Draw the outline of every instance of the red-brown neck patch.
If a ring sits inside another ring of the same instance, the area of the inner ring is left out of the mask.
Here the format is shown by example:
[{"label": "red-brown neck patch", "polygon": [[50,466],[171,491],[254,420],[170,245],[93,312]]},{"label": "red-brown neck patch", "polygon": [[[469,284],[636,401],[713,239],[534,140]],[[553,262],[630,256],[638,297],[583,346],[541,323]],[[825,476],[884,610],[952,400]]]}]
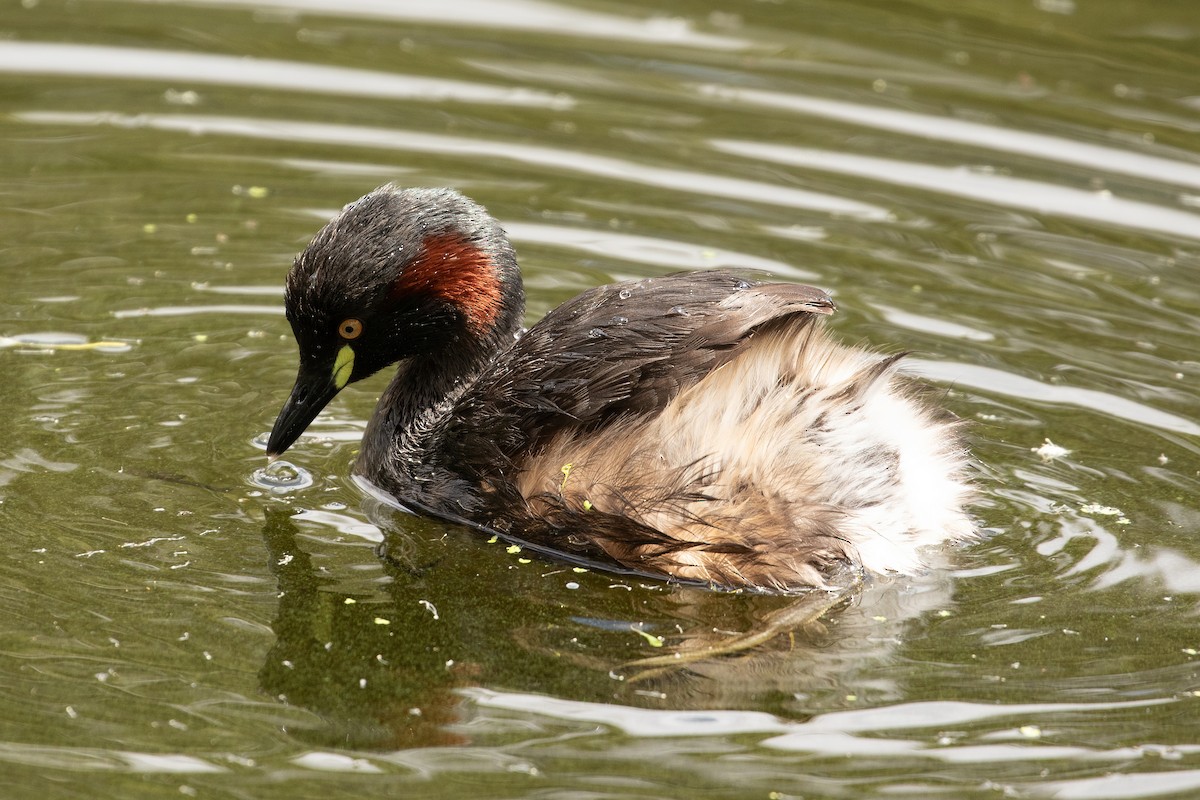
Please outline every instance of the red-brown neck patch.
[{"label": "red-brown neck patch", "polygon": [[424,241],[422,251],[404,270],[394,284],[390,293],[394,299],[409,294],[428,294],[456,306],[477,331],[483,332],[494,324],[501,308],[502,293],[497,269],[488,256],[478,247],[453,232],[428,236]]}]

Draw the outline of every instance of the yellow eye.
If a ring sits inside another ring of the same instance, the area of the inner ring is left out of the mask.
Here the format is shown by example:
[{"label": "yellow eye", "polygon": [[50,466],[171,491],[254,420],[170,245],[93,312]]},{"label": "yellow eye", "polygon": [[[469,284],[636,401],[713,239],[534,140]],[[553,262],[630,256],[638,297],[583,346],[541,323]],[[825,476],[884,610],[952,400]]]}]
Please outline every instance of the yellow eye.
[{"label": "yellow eye", "polygon": [[338,330],[342,338],[346,340],[353,340],[359,337],[363,330],[363,324],[360,320],[353,318],[348,318],[340,323]]}]

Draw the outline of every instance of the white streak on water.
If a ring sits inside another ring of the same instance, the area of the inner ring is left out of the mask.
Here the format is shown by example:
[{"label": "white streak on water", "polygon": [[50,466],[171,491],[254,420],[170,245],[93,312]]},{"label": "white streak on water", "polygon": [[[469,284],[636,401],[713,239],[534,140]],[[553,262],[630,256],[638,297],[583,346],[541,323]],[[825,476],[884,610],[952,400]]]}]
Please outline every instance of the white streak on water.
[{"label": "white streak on water", "polygon": [[337,18],[356,17],[487,30],[521,30],[548,34],[552,36],[641,42],[692,47],[713,50],[738,50],[749,47],[747,40],[697,32],[687,19],[661,16],[637,18],[584,10],[541,0],[457,0],[451,3],[439,3],[426,0],[136,0],[145,4],[269,10],[286,13],[308,13]]},{"label": "white streak on water", "polygon": [[739,267],[762,270],[778,275],[804,279],[814,279],[816,274],[776,260],[690,243],[590,229],[531,223],[504,223],[504,229],[515,239],[576,249],[610,258],[677,269],[704,269],[718,267]]},{"label": "white streak on water", "polygon": [[709,85],[697,87],[701,94],[748,104],[792,111],[913,136],[1034,157],[1058,163],[1082,166],[1101,172],[1124,174],[1170,184],[1200,188],[1200,164],[1137,153],[1129,150],[945,117],[792,94]]},{"label": "white streak on water", "polygon": [[1200,239],[1200,215],[1159,205],[1120,198],[1109,192],[1086,191],[1033,180],[1015,178],[963,166],[945,167],[814,149],[731,140],[715,140],[710,143],[717,151],[779,164],[866,178],[872,180],[1046,214],[1083,219],[1091,222]]},{"label": "white streak on water", "polygon": [[115,318],[166,317],[211,314],[246,314],[274,316],[283,314],[284,309],[282,304],[276,306],[247,304],[222,304],[218,305],[170,306],[121,310],[112,312]]},{"label": "white streak on water", "polygon": [[729,154],[796,167],[846,175],[960,197],[1052,215],[1085,219],[1089,222],[1108,224],[1200,239],[1200,215],[1140,201],[1122,199],[1109,192],[1088,192],[1054,184],[999,175],[968,167],[940,167],[871,156],[859,156],[830,151],[727,139],[714,139],[713,149]]},{"label": "white streak on water", "polygon": [[564,172],[582,173],[597,178],[665,188],[686,195],[708,195],[882,222],[892,218],[887,209],[841,197],[779,185],[700,172],[665,168],[583,152],[489,140],[431,134],[403,130],[322,123],[217,116],[62,112],[25,111],[13,113],[10,117],[28,123],[62,125],[105,125],[185,132],[194,135],[229,135],[277,141],[300,142],[343,147],[356,146],[461,157],[506,159],[544,168],[557,174]]},{"label": "white streak on water", "polygon": [[[955,701],[924,701],[820,714],[803,723],[784,720],[767,713],[729,710],[689,711],[636,708],[613,703],[592,703],[531,694],[500,692],[477,688],[461,690],[476,706],[612,727],[629,736],[645,738],[742,736],[753,733],[771,736],[759,744],[773,749],[833,756],[905,754],[955,763],[1021,763],[1029,760],[1066,759],[1122,761],[1142,755],[1140,749],[1129,747],[1105,750],[1079,746],[1052,746],[1028,742],[1016,728],[1067,713],[1107,716],[1118,710],[1141,708],[1178,702],[1170,697],[1111,702],[998,704]],[[996,744],[934,747],[928,741],[877,736],[890,731],[933,730],[993,722],[1001,727],[990,736],[1013,740]],[[1177,751],[1200,752],[1200,745],[1185,745]]]},{"label": "white streak on water", "polygon": [[969,387],[991,393],[1015,397],[1028,402],[1079,407],[1097,413],[1190,436],[1200,436],[1200,425],[1188,419],[1121,397],[1094,389],[1049,384],[994,368],[958,362],[912,359],[905,361],[906,371],[938,382]]},{"label": "white streak on water", "polygon": [[26,42],[5,42],[0,45],[0,73],[62,75],[85,79],[112,78],[181,82],[186,85],[220,85],[394,99],[456,102],[568,109],[576,102],[566,95],[438,78],[266,59],[107,46]]}]

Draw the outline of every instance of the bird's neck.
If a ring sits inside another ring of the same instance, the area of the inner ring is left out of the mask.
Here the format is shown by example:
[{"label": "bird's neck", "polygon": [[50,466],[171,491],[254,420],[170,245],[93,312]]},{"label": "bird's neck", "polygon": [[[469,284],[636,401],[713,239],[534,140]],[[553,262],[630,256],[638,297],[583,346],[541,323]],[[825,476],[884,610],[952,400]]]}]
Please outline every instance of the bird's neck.
[{"label": "bird's neck", "polygon": [[383,489],[414,489],[438,475],[443,431],[457,401],[474,387],[479,376],[514,342],[523,316],[525,296],[515,257],[501,231],[487,254],[474,258],[470,253],[484,253],[464,247],[453,251],[457,280],[450,285],[460,327],[451,326],[445,339],[432,351],[401,360],[392,379],[381,396],[366,429],[355,471]]},{"label": "bird's neck", "polygon": [[386,488],[419,483],[436,468],[434,455],[439,447],[442,430],[458,399],[471,389],[479,375],[503,345],[493,340],[455,349],[452,358],[444,352],[408,359],[399,363],[397,371],[381,396],[365,431],[355,471],[375,484]]}]

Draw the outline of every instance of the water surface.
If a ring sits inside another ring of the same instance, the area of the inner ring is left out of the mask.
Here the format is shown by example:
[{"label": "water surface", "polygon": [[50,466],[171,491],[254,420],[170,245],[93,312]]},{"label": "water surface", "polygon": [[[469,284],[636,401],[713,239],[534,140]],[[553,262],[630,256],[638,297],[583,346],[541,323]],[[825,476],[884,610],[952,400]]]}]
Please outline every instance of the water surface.
[{"label": "water surface", "polygon": [[[1192,797],[1200,792],[1200,414],[1200,12],[1189,2],[980,2],[618,3],[427,3],[311,0],[28,0],[0,11],[0,226],[0,353],[7,432],[0,441],[0,793],[7,797],[820,797]],[[916,580],[873,583],[854,604],[749,653],[672,670],[641,670],[630,662],[764,626],[794,600],[713,593],[568,565],[384,507],[355,486],[348,471],[383,375],[341,394],[289,456],[306,474],[278,490],[261,479],[263,438],[294,377],[295,349],[282,310],[282,279],[293,255],[342,204],[387,181],[457,187],[484,203],[512,234],[528,281],[530,322],[577,291],[615,279],[736,264],[829,288],[841,309],[831,326],[844,340],[913,351],[912,364],[972,426],[983,542],[943,554],[939,568]]]}]

